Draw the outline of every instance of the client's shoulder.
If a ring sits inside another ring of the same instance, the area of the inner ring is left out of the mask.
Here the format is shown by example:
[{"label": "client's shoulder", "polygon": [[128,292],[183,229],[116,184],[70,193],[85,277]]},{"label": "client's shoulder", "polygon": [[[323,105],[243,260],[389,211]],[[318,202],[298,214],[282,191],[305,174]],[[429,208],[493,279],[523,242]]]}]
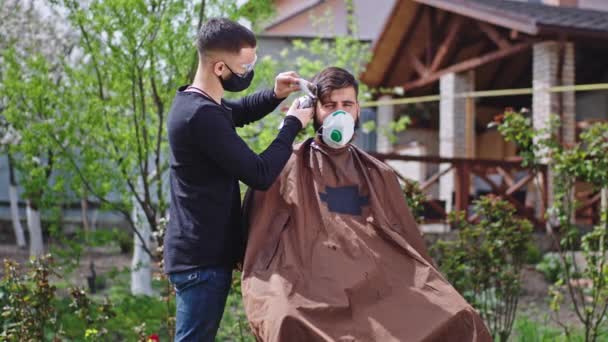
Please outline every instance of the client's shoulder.
[{"label": "client's shoulder", "polygon": [[356,146],[352,145],[359,157],[369,168],[373,168],[382,173],[387,173],[394,174],[394,169],[384,162],[380,160],[368,152],[363,150]]}]

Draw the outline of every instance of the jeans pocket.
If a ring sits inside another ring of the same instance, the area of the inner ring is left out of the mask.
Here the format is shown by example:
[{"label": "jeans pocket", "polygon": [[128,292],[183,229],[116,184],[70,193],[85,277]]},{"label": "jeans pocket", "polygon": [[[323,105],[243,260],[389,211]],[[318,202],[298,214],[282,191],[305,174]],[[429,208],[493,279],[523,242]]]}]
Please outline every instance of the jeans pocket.
[{"label": "jeans pocket", "polygon": [[177,273],[169,275],[169,279],[177,293],[182,292],[194,286],[200,285],[205,287],[210,291],[219,291],[223,292],[226,288],[230,288],[232,277],[232,273],[231,269],[215,268],[200,268],[198,269]]},{"label": "jeans pocket", "polygon": [[195,270],[191,271],[188,271],[170,275],[170,280],[173,285],[176,292],[181,292],[192,286],[193,286],[200,282],[204,281],[203,277],[204,273],[199,270]]}]

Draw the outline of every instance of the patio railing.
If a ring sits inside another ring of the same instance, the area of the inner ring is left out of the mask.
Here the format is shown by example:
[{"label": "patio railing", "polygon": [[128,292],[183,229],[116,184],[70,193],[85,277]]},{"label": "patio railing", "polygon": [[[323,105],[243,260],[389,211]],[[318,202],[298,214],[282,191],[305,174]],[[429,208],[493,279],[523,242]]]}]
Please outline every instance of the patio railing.
[{"label": "patio railing", "polygon": [[[516,209],[519,216],[529,219],[539,229],[545,229],[545,220],[544,216],[548,205],[547,167],[544,165],[537,169],[521,167],[521,159],[500,160],[469,158],[446,158],[435,156],[421,156],[373,153],[375,157],[385,162],[395,161],[412,162],[440,165],[438,171],[420,182],[420,187],[427,197],[424,207],[424,223],[446,222],[447,216],[445,201],[428,191],[444,177],[454,176],[454,190],[452,195],[453,209],[466,212],[470,221],[475,221],[478,217],[471,210],[470,206],[473,200],[483,195],[492,194],[510,202]],[[600,200],[600,194],[592,191],[583,191],[575,194],[581,204],[576,212],[578,222],[589,223],[594,223],[598,220],[597,210]],[[403,180],[407,179],[409,175],[404,175],[395,170],[397,176]]]}]

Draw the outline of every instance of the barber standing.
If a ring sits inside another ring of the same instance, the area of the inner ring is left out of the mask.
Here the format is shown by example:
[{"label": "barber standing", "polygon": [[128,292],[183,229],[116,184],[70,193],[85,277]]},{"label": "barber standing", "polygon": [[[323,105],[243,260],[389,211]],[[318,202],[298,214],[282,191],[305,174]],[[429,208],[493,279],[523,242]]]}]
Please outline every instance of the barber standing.
[{"label": "barber standing", "polygon": [[168,127],[169,141],[172,154],[170,175],[171,193],[170,217],[164,241],[164,268],[176,290],[176,341],[213,341],[220,323],[231,284],[232,270],[242,253],[244,237],[241,228],[241,208],[239,180],[259,191],[269,188],[284,167],[292,152],[292,145],[297,134],[312,118],[312,109],[297,109],[293,104],[276,139],[259,155],[255,154],[237,134],[235,129],[260,119],[272,111],[292,92],[299,89],[295,72],[280,73],[276,78],[274,89],[261,91],[236,101],[223,100],[224,91],[237,92],[247,89],[253,78],[256,59],[256,39],[251,31],[239,24],[226,19],[210,19],[200,30],[197,40],[199,62],[193,85],[181,87],[176,94],[169,114]]}]

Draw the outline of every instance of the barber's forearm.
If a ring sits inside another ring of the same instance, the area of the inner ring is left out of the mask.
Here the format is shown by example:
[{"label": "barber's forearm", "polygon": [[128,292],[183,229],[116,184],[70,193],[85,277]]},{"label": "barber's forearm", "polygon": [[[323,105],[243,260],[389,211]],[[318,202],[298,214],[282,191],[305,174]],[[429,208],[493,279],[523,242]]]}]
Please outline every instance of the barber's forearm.
[{"label": "barber's forearm", "polygon": [[273,142],[269,145],[265,151],[260,154],[255,167],[250,167],[241,179],[244,183],[257,190],[265,191],[273,184],[292,154],[294,141],[298,133],[302,128],[301,122],[296,117],[290,116],[285,119],[285,124]]},{"label": "barber's forearm", "polygon": [[257,112],[261,113],[261,118],[265,116],[275,110],[282,102],[285,98],[278,98],[275,93],[273,89],[267,89],[259,92],[264,95],[258,98],[256,102],[252,104],[253,112]]},{"label": "barber's forearm", "polygon": [[273,89],[266,89],[247,96],[236,102],[227,104],[232,107],[233,113],[233,117],[236,126],[242,126],[261,119],[276,109],[283,99],[277,98]]}]

